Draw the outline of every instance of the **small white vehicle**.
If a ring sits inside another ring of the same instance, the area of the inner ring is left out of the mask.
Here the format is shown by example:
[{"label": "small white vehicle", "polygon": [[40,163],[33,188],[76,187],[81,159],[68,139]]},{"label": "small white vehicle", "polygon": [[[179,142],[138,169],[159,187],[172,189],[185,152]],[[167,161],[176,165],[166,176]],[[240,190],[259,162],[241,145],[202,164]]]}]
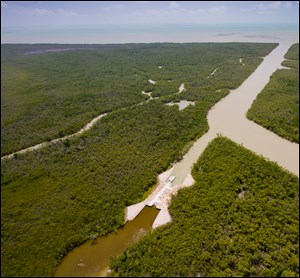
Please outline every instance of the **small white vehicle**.
[{"label": "small white vehicle", "polygon": [[171,175],[168,179],[168,183],[169,182],[175,181],[173,180],[177,177]]}]

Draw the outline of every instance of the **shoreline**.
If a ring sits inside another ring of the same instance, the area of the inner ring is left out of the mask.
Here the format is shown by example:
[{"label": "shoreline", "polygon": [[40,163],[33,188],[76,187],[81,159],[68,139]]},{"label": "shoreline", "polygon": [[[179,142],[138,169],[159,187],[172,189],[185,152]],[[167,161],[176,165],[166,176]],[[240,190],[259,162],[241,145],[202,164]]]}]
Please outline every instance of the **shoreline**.
[{"label": "shoreline", "polygon": [[[146,24],[138,27],[127,25],[108,25],[103,28],[95,26],[86,27],[85,29],[76,30],[76,28],[70,28],[64,32],[52,36],[53,28],[45,29],[43,33],[23,33],[18,30],[3,30],[1,37],[2,41],[6,43],[27,44],[41,43],[58,44],[117,44],[140,43],[199,43],[216,42],[220,43],[227,42],[281,42],[289,40],[293,42],[299,42],[299,26],[295,23],[290,25],[280,24],[276,26],[269,24],[242,24],[238,29],[229,24],[225,25],[211,24],[182,24],[178,25],[166,24]],[[110,30],[109,34],[106,30]]]}]

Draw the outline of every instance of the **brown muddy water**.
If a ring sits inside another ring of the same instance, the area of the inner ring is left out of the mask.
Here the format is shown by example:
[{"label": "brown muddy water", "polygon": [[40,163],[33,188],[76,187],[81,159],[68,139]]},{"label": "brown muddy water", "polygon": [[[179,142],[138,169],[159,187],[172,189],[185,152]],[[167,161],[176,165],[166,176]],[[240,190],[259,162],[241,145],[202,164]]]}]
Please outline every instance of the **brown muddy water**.
[{"label": "brown muddy water", "polygon": [[299,144],[293,143],[280,137],[272,132],[254,123],[246,118],[246,114],[255,99],[269,81],[272,74],[278,69],[282,68],[281,63],[284,59],[284,56],[293,42],[280,43],[270,54],[268,54],[254,72],[236,89],[231,91],[230,94],[214,105],[214,107],[209,111],[207,116],[209,127],[209,131],[197,140],[180,162],[176,164],[172,173],[176,178],[173,184],[181,184],[192,168],[210,141],[212,141],[218,134],[225,136],[269,160],[276,162],[282,167],[295,175],[299,176]]},{"label": "brown muddy water", "polygon": [[146,206],[145,207],[133,221],[129,221],[122,227],[117,230],[106,235],[93,240],[90,240],[80,246],[75,248],[65,256],[62,262],[58,267],[54,274],[54,277],[103,277],[107,276],[109,261],[111,256],[117,256],[122,254],[126,249],[128,247],[139,240],[144,235],[151,230],[154,221],[159,211],[155,206],[150,207]]},{"label": "brown muddy water", "polygon": [[[207,116],[209,127],[209,131],[196,141],[180,162],[175,164],[172,174],[176,176],[173,184],[177,185],[182,183],[186,177],[191,171],[192,167],[208,144],[212,140],[219,134],[227,137],[271,161],[275,161],[281,166],[295,175],[299,176],[299,144],[292,143],[284,139],[256,124],[246,118],[246,113],[254,100],[268,82],[271,76],[276,69],[281,68],[281,63],[284,59],[284,55],[292,44],[292,42],[282,43],[277,47],[268,55],[264,59],[258,67],[243,83],[239,88],[231,91],[231,93],[219,102],[210,110]],[[136,218],[128,222],[119,230],[108,235],[86,243],[81,246],[74,249],[66,256],[53,276],[106,276],[107,274],[110,255],[118,256],[128,247],[134,242],[138,241],[147,231],[151,230],[152,225],[159,211],[154,206],[150,208],[146,206],[139,214]]]}]

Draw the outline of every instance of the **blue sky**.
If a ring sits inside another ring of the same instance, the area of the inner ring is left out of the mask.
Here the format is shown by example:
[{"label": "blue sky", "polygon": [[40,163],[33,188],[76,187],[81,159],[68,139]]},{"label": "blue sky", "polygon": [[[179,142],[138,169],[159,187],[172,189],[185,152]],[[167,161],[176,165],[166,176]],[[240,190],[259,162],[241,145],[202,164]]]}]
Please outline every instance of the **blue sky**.
[{"label": "blue sky", "polygon": [[8,27],[60,27],[83,26],[96,26],[110,24],[120,24],[124,25],[131,24],[135,25],[148,24],[215,24],[268,23],[272,24],[285,23],[299,23],[299,1],[187,1],[1,1],[1,29],[4,30]]}]

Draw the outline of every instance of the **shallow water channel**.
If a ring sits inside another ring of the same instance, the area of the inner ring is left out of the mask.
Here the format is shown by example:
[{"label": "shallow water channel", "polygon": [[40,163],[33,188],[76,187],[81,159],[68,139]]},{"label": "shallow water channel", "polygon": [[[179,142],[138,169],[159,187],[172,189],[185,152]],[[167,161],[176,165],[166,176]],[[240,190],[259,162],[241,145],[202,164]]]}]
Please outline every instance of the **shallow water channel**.
[{"label": "shallow water channel", "polygon": [[[276,69],[281,68],[281,63],[284,59],[284,55],[292,44],[292,42],[282,43],[271,52],[258,67],[243,83],[239,88],[232,90],[230,94],[215,105],[209,112],[207,117],[209,125],[209,131],[196,141],[180,162],[176,163],[172,173],[176,178],[173,183],[175,185],[181,184],[190,172],[194,164],[208,144],[212,140],[219,134],[226,136],[247,148],[266,158],[276,162],[281,166],[295,175],[299,176],[299,145],[281,138],[275,134],[254,123],[246,118],[246,113],[254,100],[268,82],[272,74]],[[123,227],[108,235],[88,242],[74,249],[66,256],[56,272],[54,276],[106,276],[110,256],[115,256],[119,255],[130,245],[151,229],[153,223],[159,211],[154,206],[150,208],[146,206],[135,219],[126,223]]]},{"label": "shallow water channel", "polygon": [[155,219],[159,211],[155,206],[149,207],[146,205],[136,218],[131,221],[129,221],[122,227],[117,230],[106,235],[93,240],[89,240],[84,244],[75,248],[65,256],[65,257],[54,274],[54,277],[82,277],[86,276],[93,277],[98,276],[102,277],[107,275],[109,261],[111,256],[117,256],[122,254],[126,248],[136,242],[150,230]]},{"label": "shallow water channel", "polygon": [[172,175],[176,176],[175,184],[180,184],[191,171],[192,167],[208,144],[211,141],[219,134],[225,136],[249,149],[257,154],[277,163],[282,167],[299,177],[299,144],[293,143],[280,137],[274,133],[251,121],[246,118],[246,114],[255,99],[269,81],[272,74],[278,69],[282,68],[281,63],[292,42],[282,43],[263,59],[264,60],[250,76],[236,89],[231,91],[227,96],[213,106],[208,113],[207,117],[209,126],[209,131],[196,141],[182,160],[175,165]]}]

